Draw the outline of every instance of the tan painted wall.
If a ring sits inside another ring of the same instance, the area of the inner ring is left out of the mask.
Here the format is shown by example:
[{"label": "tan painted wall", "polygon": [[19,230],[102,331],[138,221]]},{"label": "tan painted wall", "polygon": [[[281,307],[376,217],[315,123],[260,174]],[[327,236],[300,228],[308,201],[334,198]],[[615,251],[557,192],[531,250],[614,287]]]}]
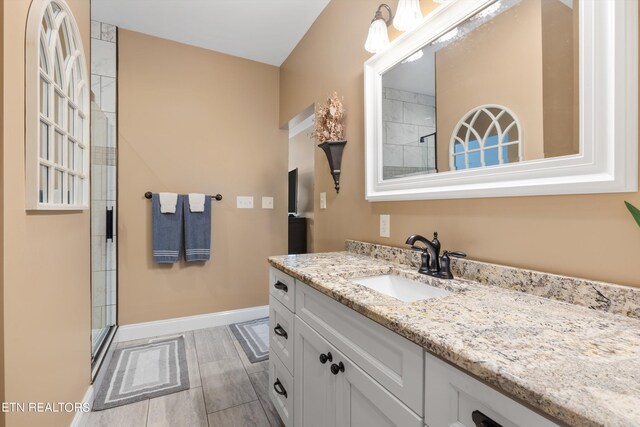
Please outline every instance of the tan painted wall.
[{"label": "tan painted wall", "polygon": [[[119,213],[118,225],[119,247],[119,321],[121,325],[263,305],[268,304],[267,255],[286,253],[287,241],[287,133],[278,129],[279,68],[124,30],[119,30]],[[161,266],[153,263],[151,256],[151,203],[143,197],[145,191],[160,191],[222,193],[224,201],[213,203],[212,260],[204,264]],[[236,195],[254,195],[254,209],[236,209]],[[261,210],[261,196],[274,196],[275,210]]]},{"label": "tan painted wall", "polygon": [[[4,367],[4,285],[4,222],[3,210],[0,206],[0,402],[4,402],[5,390]],[[3,165],[4,137],[4,102],[0,102],[0,165]],[[4,58],[4,0],[0,0],[0,58]],[[0,99],[4,99],[4,66],[0,66]],[[4,173],[0,169],[0,200],[3,200],[4,186]],[[0,427],[5,427],[5,414],[0,411]]]},{"label": "tan painted wall", "polygon": [[558,0],[541,0],[543,85],[544,145],[544,158],[575,154],[579,152],[578,118],[574,120],[574,72],[575,80],[579,80],[577,71],[574,67],[574,61],[577,62],[577,45],[574,41],[574,18],[579,23],[577,11],[578,1],[574,2],[574,9],[569,8]]},{"label": "tan painted wall", "polygon": [[[5,400],[15,402],[80,402],[90,382],[90,291],[89,212],[25,213],[24,161],[24,58],[26,21],[30,2],[23,0],[5,0],[4,5],[4,54],[3,58],[4,112],[3,140],[11,143],[4,144],[2,170],[6,186],[3,193],[4,227],[4,330]],[[68,426],[74,414],[25,414],[7,413],[6,421],[7,426]],[[67,0],[79,25],[86,54],[89,59],[90,13],[88,0]]]},{"label": "tan painted wall", "polygon": [[298,168],[298,204],[297,202],[298,215],[307,218],[306,223],[307,227],[307,252],[314,252],[314,234],[313,226],[314,204],[315,199],[314,194],[315,140],[310,135],[313,128],[310,127],[289,139],[289,161],[288,170]]},{"label": "tan painted wall", "polygon": [[[623,200],[629,200],[640,205],[640,194],[614,194],[532,197],[369,203],[364,200],[364,169],[363,62],[370,56],[363,48],[368,26],[379,2],[375,0],[332,0],[281,68],[280,124],[284,124],[314,101],[321,100],[334,89],[344,96],[347,110],[347,144],[343,160],[340,195],[336,195],[324,158],[316,154],[316,197],[322,191],[327,191],[328,209],[315,211],[316,251],[338,250],[344,248],[344,240],[350,238],[400,246],[411,233],[428,234],[437,229],[440,233],[444,248],[463,250],[475,259],[636,286],[640,286],[640,264],[634,261],[640,253],[640,231],[624,207]],[[391,214],[391,239],[379,238],[379,214]],[[426,0],[421,0],[423,11],[429,10],[434,6]],[[335,49],[326,49],[326,46],[340,46]],[[396,1],[391,4],[395,11]]]},{"label": "tan painted wall", "polygon": [[[436,52],[436,83],[437,95],[436,100],[438,143],[438,172],[449,171],[449,141],[458,121],[472,109],[483,104],[498,104],[510,108],[520,119],[523,141],[523,159],[528,160],[544,158],[543,135],[543,85],[541,19],[541,9],[539,1],[528,0],[517,5],[496,17],[492,21],[473,31],[473,35],[452,44]],[[493,64],[485,67],[479,64]]]}]

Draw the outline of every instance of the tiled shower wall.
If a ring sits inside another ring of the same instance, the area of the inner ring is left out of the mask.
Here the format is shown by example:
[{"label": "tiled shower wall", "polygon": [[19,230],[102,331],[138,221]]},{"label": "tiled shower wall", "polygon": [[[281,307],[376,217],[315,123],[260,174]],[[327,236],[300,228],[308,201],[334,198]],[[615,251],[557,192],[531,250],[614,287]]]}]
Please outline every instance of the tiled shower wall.
[{"label": "tiled shower wall", "polygon": [[[92,235],[92,328],[95,332],[116,323],[116,230],[115,223],[116,201],[116,161],[117,157],[116,120],[116,51],[117,35],[116,26],[91,20],[91,81],[92,103],[92,142],[91,151],[92,173]],[[114,241],[106,241],[106,211],[110,207],[114,212]]]},{"label": "tiled shower wall", "polygon": [[383,175],[384,179],[417,173],[430,173],[435,172],[436,159],[435,144],[435,138],[430,138],[421,143],[419,138],[436,132],[435,98],[425,94],[409,92],[391,88],[384,88],[383,107],[383,129],[384,135],[383,156],[384,162]]}]

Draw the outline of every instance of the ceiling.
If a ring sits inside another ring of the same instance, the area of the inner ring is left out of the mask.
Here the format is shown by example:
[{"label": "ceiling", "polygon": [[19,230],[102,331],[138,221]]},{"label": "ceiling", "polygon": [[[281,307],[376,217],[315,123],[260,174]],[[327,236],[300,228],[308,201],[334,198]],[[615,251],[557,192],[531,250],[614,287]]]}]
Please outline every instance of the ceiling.
[{"label": "ceiling", "polygon": [[273,65],[280,66],[301,39],[330,0],[92,0],[92,19],[112,24],[122,28]]}]

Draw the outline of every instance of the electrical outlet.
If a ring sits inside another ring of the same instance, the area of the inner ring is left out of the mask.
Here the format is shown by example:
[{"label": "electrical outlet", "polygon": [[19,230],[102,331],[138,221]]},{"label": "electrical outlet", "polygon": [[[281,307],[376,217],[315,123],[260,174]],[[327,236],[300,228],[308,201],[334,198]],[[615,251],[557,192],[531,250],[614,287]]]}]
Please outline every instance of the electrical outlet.
[{"label": "electrical outlet", "polygon": [[253,204],[253,196],[237,196],[237,208],[242,209],[251,209],[254,207]]},{"label": "electrical outlet", "polygon": [[320,195],[320,209],[326,209],[327,207],[326,192],[321,192]]},{"label": "electrical outlet", "polygon": [[386,214],[381,214],[380,217],[380,237],[390,238],[390,215]]},{"label": "electrical outlet", "polygon": [[262,197],[262,208],[265,209],[273,209],[274,207],[274,198],[272,197]]}]

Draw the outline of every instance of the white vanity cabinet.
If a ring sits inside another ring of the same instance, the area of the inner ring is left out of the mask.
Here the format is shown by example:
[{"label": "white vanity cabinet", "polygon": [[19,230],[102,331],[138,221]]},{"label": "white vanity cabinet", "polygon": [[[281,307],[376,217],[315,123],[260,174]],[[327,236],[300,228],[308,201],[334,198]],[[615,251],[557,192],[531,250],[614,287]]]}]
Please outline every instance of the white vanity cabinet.
[{"label": "white vanity cabinet", "polygon": [[557,427],[558,425],[521,404],[456,368],[428,353],[425,353],[425,424],[429,427],[451,426],[456,427],[498,426],[505,427]]},{"label": "white vanity cabinet", "polygon": [[270,268],[269,277],[269,296],[270,300],[269,315],[269,394],[274,405],[286,427],[293,427],[294,402],[293,355],[295,330],[294,318],[296,279],[274,268]]},{"label": "white vanity cabinet", "polygon": [[294,388],[296,392],[294,414],[295,425],[307,427],[422,427],[422,419],[327,341],[301,319],[296,316],[296,354],[295,358],[296,374],[294,381]]},{"label": "white vanity cabinet", "polygon": [[270,396],[286,427],[475,427],[479,426],[524,427],[554,427],[555,423],[451,365],[424,351],[421,347],[303,283],[271,267],[270,278],[270,359],[269,365]]},{"label": "white vanity cabinet", "polygon": [[280,271],[270,268],[270,396],[285,425],[289,427],[358,427],[362,426],[381,427],[422,427],[424,353],[420,347]]}]

